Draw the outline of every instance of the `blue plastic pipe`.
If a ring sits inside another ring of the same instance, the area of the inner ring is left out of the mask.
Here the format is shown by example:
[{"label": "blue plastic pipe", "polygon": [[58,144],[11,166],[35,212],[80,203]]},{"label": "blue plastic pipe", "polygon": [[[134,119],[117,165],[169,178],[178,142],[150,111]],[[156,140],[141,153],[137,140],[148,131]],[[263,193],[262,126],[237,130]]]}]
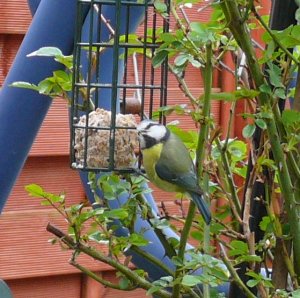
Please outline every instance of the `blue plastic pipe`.
[{"label": "blue plastic pipe", "polygon": [[62,68],[62,66],[56,63],[50,58],[41,57],[28,58],[26,55],[44,46],[54,46],[59,48],[66,54],[71,54],[73,49],[75,21],[75,14],[76,0],[42,0],[36,11],[35,15],[27,33],[20,47],[13,64],[7,76],[0,94],[0,157],[0,211],[1,211],[22,168],[30,150],[34,140],[51,104],[51,99],[34,91],[17,88],[13,88],[9,86],[12,82],[19,81],[25,81],[37,83],[46,77],[51,75],[52,71]]}]

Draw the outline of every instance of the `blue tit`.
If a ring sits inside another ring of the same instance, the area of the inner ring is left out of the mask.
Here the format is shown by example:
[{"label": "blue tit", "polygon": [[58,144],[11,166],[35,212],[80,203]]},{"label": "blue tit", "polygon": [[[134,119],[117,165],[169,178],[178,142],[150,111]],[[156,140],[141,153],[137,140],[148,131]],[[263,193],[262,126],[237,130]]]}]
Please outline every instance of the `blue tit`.
[{"label": "blue tit", "polygon": [[165,191],[187,193],[194,202],[201,213],[206,223],[209,224],[211,220],[211,214],[209,209],[203,198],[203,193],[198,184],[198,181],[194,165],[189,153],[182,141],[165,126],[156,122],[149,120],[143,120],[137,127],[141,149],[143,157],[143,163],[148,179],[159,188]]}]

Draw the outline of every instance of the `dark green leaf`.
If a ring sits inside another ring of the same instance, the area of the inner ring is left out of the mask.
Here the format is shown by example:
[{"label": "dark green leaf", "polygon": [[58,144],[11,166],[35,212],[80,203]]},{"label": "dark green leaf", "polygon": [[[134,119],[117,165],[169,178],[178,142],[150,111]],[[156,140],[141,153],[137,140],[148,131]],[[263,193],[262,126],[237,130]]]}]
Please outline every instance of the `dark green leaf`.
[{"label": "dark green leaf", "polygon": [[262,119],[256,119],[255,121],[256,125],[262,129],[263,130],[265,130],[267,127],[266,122]]},{"label": "dark green leaf", "polygon": [[243,129],[242,134],[244,138],[251,138],[253,135],[255,131],[255,125],[251,124],[246,125]]},{"label": "dark green leaf", "polygon": [[259,86],[259,90],[264,93],[271,95],[272,94],[272,90],[270,86],[266,84],[261,84],[263,85]]},{"label": "dark green leaf", "polygon": [[278,66],[273,63],[269,63],[271,62],[267,63],[268,67],[268,69],[266,70],[269,74],[270,84],[271,82],[272,86],[277,87],[275,88],[280,88],[284,87],[283,82],[282,84],[281,70]]},{"label": "dark green leaf", "polygon": [[168,51],[164,50],[160,50],[159,52],[158,50],[152,60],[152,64],[154,68],[156,68],[160,66],[165,60],[166,62],[166,59],[168,55]]}]

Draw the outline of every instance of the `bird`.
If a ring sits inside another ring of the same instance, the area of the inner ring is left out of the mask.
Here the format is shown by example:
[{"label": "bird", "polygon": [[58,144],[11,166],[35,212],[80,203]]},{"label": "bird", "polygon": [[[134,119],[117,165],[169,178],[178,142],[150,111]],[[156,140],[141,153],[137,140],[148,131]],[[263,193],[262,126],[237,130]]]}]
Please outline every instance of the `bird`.
[{"label": "bird", "polygon": [[137,126],[137,131],[141,150],[143,158],[143,164],[148,180],[159,188],[168,192],[174,192],[187,193],[193,201],[202,215],[204,220],[207,225],[211,222],[211,213],[203,197],[203,192],[198,183],[198,179],[194,164],[188,150],[180,139],[165,126],[155,121],[146,119],[140,122]]}]

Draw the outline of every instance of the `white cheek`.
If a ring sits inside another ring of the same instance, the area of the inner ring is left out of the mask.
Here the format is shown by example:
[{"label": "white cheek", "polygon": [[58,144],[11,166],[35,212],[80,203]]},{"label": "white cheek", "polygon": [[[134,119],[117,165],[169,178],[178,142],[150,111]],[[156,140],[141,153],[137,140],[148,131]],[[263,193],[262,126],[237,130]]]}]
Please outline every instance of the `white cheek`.
[{"label": "white cheek", "polygon": [[166,132],[166,128],[163,126],[155,126],[151,127],[147,134],[152,138],[156,140],[160,140],[165,136]]},{"label": "white cheek", "polygon": [[139,136],[139,138],[140,148],[143,149],[146,147],[146,143],[144,138],[141,136]]}]

